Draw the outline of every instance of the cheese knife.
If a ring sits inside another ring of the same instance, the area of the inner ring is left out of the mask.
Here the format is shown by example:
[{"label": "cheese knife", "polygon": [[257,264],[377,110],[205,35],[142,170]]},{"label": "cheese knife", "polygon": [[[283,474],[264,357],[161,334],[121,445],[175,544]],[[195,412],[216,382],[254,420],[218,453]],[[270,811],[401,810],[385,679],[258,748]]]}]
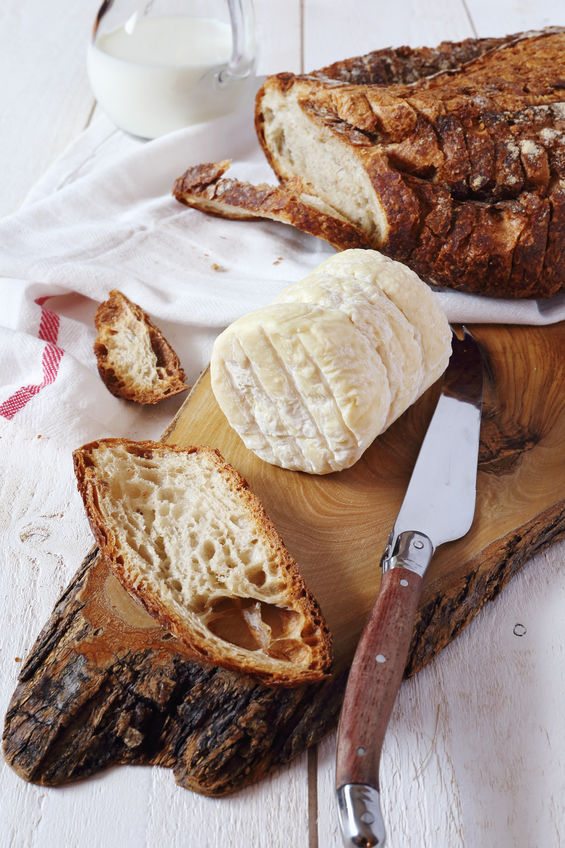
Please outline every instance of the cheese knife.
[{"label": "cheese knife", "polygon": [[440,396],[417,458],[405,496],[381,560],[383,574],[379,593],[358,645],[350,671],[338,728],[336,780],[339,817],[345,845],[383,848],[386,834],[380,807],[379,788],[379,768],[382,743],[407,661],[418,603],[421,596],[425,572],[438,545],[466,536],[474,518],[483,379],[483,362],[480,347],[464,327],[461,340],[454,333],[450,360],[443,378]]}]

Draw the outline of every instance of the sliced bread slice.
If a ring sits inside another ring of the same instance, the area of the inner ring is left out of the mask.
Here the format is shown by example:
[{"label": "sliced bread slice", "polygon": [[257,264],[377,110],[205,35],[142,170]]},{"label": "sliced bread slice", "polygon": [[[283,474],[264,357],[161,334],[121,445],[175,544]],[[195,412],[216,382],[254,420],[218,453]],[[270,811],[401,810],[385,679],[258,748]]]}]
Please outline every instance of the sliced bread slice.
[{"label": "sliced bread slice", "polygon": [[331,636],[318,605],[306,586],[297,566],[260,502],[241,475],[214,450],[207,447],[180,448],[158,442],[105,439],[86,444],[72,454],[79,487],[96,541],[124,588],[141,600],[147,611],[194,651],[195,656],[214,664],[255,675],[270,684],[293,685],[322,678],[331,663]]},{"label": "sliced bread slice", "polygon": [[117,290],[112,290],[107,300],[99,305],[95,318],[95,324],[98,334],[94,347],[100,376],[111,393],[118,397],[142,404],[155,404],[168,397],[187,390],[186,378],[178,357],[159,329],[142,309]]}]

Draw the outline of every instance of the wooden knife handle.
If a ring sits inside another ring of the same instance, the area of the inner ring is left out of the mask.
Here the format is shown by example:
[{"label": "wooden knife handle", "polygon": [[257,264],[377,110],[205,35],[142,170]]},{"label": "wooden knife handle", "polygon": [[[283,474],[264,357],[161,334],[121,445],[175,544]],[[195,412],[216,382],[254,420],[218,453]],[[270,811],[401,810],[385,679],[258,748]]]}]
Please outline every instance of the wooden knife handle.
[{"label": "wooden knife handle", "polygon": [[[342,826],[345,835],[350,837],[352,845],[383,845],[385,836],[379,804],[379,767],[382,744],[394,702],[402,680],[412,637],[415,615],[423,585],[423,578],[408,568],[396,566],[384,572],[379,594],[357,648],[350,672],[338,729],[336,781]],[[356,835],[351,834],[351,819],[361,832]]]}]

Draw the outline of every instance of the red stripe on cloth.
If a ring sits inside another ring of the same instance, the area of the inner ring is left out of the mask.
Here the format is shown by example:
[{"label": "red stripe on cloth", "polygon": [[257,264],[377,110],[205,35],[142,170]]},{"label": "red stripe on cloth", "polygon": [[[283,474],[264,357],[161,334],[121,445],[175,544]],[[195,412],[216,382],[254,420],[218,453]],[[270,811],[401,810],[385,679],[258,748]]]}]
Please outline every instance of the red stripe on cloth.
[{"label": "red stripe on cloth", "polygon": [[44,379],[41,388],[42,388],[54,382],[56,378],[61,358],[62,358],[64,351],[55,345],[48,344],[45,349],[43,355],[42,362]]},{"label": "red stripe on cloth", "polygon": [[50,310],[46,309],[42,307],[40,326],[38,335],[40,339],[50,343],[55,344],[57,340],[60,320],[58,315]]},{"label": "red stripe on cloth", "polygon": [[24,386],[19,389],[0,405],[0,415],[10,420],[43,388],[53,383],[57,376],[61,359],[64,353],[63,349],[56,345],[60,323],[59,315],[47,309],[42,305],[50,296],[44,296],[34,300],[41,308],[41,314],[38,332],[38,338],[46,343],[42,357],[42,380],[40,384]]}]

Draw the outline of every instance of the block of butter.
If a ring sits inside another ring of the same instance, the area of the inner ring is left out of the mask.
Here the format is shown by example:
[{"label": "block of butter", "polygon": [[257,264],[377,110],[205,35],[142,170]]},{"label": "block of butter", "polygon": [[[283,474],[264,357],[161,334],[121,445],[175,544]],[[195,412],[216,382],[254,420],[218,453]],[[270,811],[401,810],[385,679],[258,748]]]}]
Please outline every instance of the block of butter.
[{"label": "block of butter", "polygon": [[372,250],[346,250],[331,257],[300,281],[285,289],[272,304],[236,320],[215,340],[211,360],[211,382],[216,401],[246,446],[262,459],[284,468],[318,474],[342,470],[354,464],[376,437],[401,415],[445,370],[451,351],[451,329],[433,291],[407,267]]}]

